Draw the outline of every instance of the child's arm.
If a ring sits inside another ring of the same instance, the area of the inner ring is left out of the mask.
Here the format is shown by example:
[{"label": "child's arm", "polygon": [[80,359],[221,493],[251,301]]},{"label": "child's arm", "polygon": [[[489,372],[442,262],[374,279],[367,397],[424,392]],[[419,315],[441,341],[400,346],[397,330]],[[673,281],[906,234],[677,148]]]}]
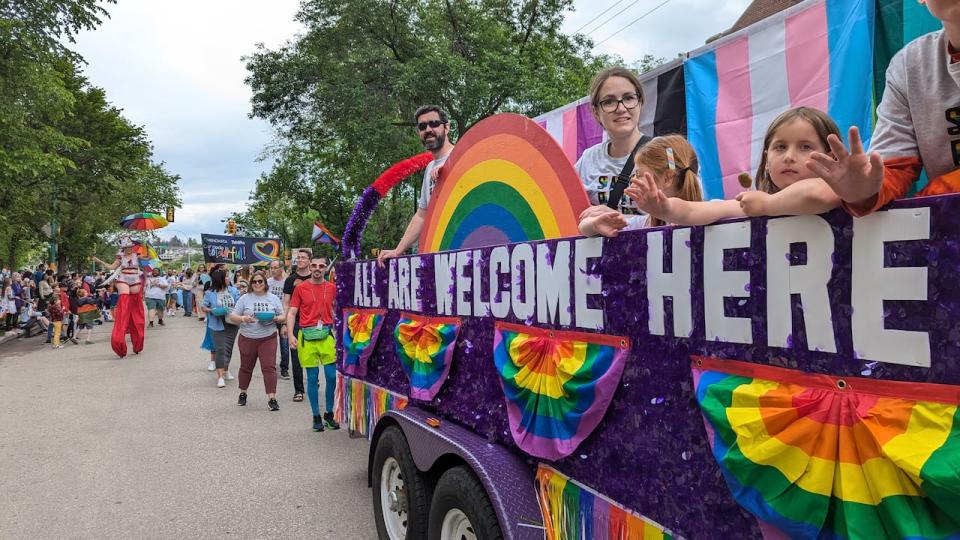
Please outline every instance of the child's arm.
[{"label": "child's arm", "polygon": [[744,214],[748,216],[772,216],[820,214],[836,208],[841,204],[841,200],[825,181],[819,178],[812,178],[799,181],[774,194],[770,194],[760,191],[750,191],[739,194],[736,199],[739,203]]},{"label": "child's arm", "polygon": [[600,205],[590,207],[583,211],[580,216],[579,229],[580,233],[586,236],[591,236],[600,235],[608,237],[614,237],[618,235],[621,229],[627,227],[627,220],[619,212],[604,205]]},{"label": "child's arm", "polygon": [[642,177],[633,179],[630,187],[623,191],[634,200],[638,208],[667,223],[679,225],[704,225],[712,223],[721,219],[744,216],[740,203],[734,200],[702,201],[688,201],[675,197],[667,197],[659,188],[650,173],[645,173]]}]

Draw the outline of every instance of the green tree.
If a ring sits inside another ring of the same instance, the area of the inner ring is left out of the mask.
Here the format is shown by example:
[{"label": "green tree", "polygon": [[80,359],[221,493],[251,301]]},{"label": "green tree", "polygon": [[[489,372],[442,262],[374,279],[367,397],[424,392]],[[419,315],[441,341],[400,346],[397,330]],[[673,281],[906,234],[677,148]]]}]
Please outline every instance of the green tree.
[{"label": "green tree", "polygon": [[[311,208],[335,234],[341,233],[357,196],[379,173],[394,162],[422,151],[413,128],[413,113],[419,105],[433,103],[445,108],[457,133],[462,133],[479,120],[496,113],[508,111],[533,116],[583,96],[594,73],[611,58],[591,56],[588,38],[563,34],[559,28],[572,0],[486,0],[478,3],[462,0],[303,0],[298,18],[306,30],[284,46],[272,51],[261,45],[246,59],[253,96],[253,115],[270,121],[278,131],[278,142],[269,154],[277,159],[274,169],[261,177],[251,197],[251,208],[282,208],[301,212]],[[395,189],[372,218],[365,236],[371,246],[395,243],[412,212],[418,180]]]}]

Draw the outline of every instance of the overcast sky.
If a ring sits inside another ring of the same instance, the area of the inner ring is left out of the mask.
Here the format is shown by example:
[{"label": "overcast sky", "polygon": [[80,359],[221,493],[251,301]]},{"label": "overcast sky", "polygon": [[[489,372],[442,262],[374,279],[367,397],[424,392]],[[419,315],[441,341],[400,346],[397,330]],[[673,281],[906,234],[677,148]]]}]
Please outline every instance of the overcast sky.
[{"label": "overcast sky", "polygon": [[[177,212],[176,222],[160,234],[165,238],[174,235],[199,237],[199,233],[222,233],[221,219],[233,212],[244,211],[249,193],[260,173],[270,168],[268,162],[257,162],[265,145],[271,141],[271,130],[264,121],[249,119],[251,90],[243,83],[246,71],[240,57],[251,53],[259,41],[274,49],[300,30],[294,19],[299,0],[254,1],[250,0],[121,0],[115,5],[107,5],[110,16],[99,29],[79,35],[75,48],[88,62],[86,73],[92,83],[105,89],[110,100],[134,123],[145,126],[157,159],[166,163],[167,170],[181,176],[182,206]],[[568,14],[563,30],[587,32],[599,45],[594,52],[614,53],[631,62],[647,54],[669,59],[702,45],[706,38],[731,26],[751,0],[712,1],[705,0],[643,0],[575,0],[576,11]],[[628,23],[642,17],[639,21],[621,31]]]}]

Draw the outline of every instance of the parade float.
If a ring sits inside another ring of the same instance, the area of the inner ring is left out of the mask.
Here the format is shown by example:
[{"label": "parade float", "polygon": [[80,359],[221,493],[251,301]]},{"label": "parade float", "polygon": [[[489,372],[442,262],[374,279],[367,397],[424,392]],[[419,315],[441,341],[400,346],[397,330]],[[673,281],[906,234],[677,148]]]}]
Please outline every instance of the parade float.
[{"label": "parade float", "polygon": [[[384,538],[913,538],[956,538],[960,531],[960,195],[907,199],[862,219],[838,211],[818,216],[740,219],[702,227],[661,227],[623,233],[617,238],[578,238],[576,219],[588,202],[571,163],[599,133],[579,102],[533,120],[510,114],[486,118],[464,134],[446,163],[428,209],[417,255],[390,259],[385,267],[358,258],[363,225],[392,182],[426,165],[421,155],[366,191],[343,238],[346,260],[337,266],[339,358],[337,417],[352,433],[371,440],[369,471],[379,534]],[[756,144],[770,116],[791,105],[810,104],[828,111],[843,126],[872,127],[876,44],[909,7],[901,3],[809,0],[647,75],[646,132],[684,131],[700,154],[706,193],[729,198],[742,189],[735,175],[756,168]],[[798,52],[819,50],[813,61]]]}]

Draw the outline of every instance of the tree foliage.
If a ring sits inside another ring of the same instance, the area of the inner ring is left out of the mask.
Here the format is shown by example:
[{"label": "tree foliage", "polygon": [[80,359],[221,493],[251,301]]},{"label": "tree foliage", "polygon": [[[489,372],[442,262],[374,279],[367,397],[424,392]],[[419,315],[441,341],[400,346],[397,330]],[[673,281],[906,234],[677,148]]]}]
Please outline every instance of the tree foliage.
[{"label": "tree foliage", "polygon": [[[177,178],[153,161],[152,150],[143,128],[132,124],[107,99],[104,91],[91,85],[80,72],[82,58],[62,45],[63,41],[71,42],[78,31],[94,29],[106,14],[101,2],[94,0],[0,0],[0,210],[0,256],[5,266],[14,267],[43,243],[51,241],[60,246],[58,264],[79,263],[102,242],[104,234],[116,230],[118,218],[125,213],[179,204]],[[57,220],[60,230],[50,224]]]},{"label": "tree foliage", "polygon": [[[433,103],[446,109],[456,132],[462,133],[476,122],[492,114],[509,111],[534,116],[585,95],[590,79],[609,58],[591,56],[588,38],[565,35],[560,29],[564,13],[572,7],[572,0],[303,0],[297,17],[306,30],[282,47],[272,50],[261,45],[247,60],[248,82],[253,91],[253,115],[268,120],[277,129],[278,141],[270,154],[277,159],[272,170],[261,177],[251,199],[250,220],[265,218],[293,222],[309,208],[336,233],[341,233],[359,192],[390,164],[421,151],[413,124],[413,113],[419,105]],[[373,247],[395,244],[414,208],[418,179],[397,187],[371,219],[365,237]],[[284,211],[279,218],[271,209]]]}]

